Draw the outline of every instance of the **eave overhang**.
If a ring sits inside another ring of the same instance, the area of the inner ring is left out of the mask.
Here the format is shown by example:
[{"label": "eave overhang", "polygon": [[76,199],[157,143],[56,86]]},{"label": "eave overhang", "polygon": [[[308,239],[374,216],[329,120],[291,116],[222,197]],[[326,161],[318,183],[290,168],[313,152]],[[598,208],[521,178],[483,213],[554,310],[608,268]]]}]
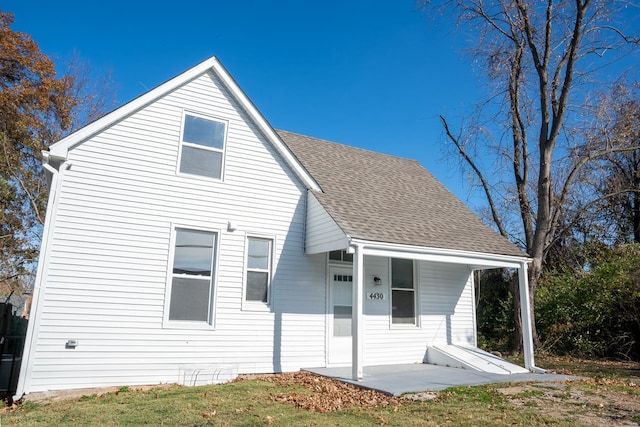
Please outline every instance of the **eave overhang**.
[{"label": "eave overhang", "polygon": [[456,264],[461,264],[468,265],[473,269],[508,268],[519,268],[524,264],[531,262],[531,258],[525,256],[521,257],[506,255],[456,250],[439,248],[423,247],[390,243],[370,241],[352,238],[350,241],[350,246],[361,246],[364,255],[394,258],[404,258],[416,260]]}]

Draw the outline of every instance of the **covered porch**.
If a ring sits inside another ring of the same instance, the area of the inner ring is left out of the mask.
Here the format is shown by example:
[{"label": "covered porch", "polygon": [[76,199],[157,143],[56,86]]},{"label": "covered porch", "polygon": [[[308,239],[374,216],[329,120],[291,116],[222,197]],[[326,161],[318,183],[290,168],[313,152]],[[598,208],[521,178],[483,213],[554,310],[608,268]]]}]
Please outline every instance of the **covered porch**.
[{"label": "covered porch", "polygon": [[438,391],[457,386],[469,386],[486,384],[520,382],[554,382],[578,379],[577,377],[565,375],[543,373],[523,373],[506,375],[418,363],[416,364],[407,364],[376,366],[367,366],[365,376],[360,380],[352,380],[350,367],[320,368],[305,369],[306,371],[369,389],[376,390],[389,395],[397,396],[408,393],[431,391]]},{"label": "covered porch", "polygon": [[[531,258],[517,246],[485,224],[416,161],[370,152],[320,140],[280,132],[282,139],[319,184],[321,191],[308,190],[306,204],[305,255],[328,254],[327,277],[326,367],[350,367],[350,381],[365,381],[374,366],[428,361],[428,348],[437,345],[477,346],[473,284],[473,271],[497,268],[509,268],[518,272],[522,316],[524,361],[527,372],[541,371],[535,366],[529,301],[527,267]],[[345,251],[352,255],[340,264],[332,264],[330,254],[336,251]]]},{"label": "covered porch", "polygon": [[[351,381],[363,381],[376,371],[375,366],[365,366],[366,353],[365,314],[367,272],[365,272],[365,256],[390,259],[405,259],[414,262],[429,262],[444,265],[463,266],[471,272],[478,270],[496,268],[509,268],[518,270],[523,332],[524,365],[527,371],[542,374],[543,370],[535,366],[528,287],[527,266],[529,259],[525,256],[502,255],[455,250],[451,250],[367,241],[351,238],[346,251],[353,254],[353,288],[351,318],[351,371],[348,377]],[[495,382],[494,373],[477,371],[473,374],[466,374],[461,381],[466,384],[473,376],[484,381]],[[419,305],[416,304],[417,317],[421,316]],[[455,377],[461,374],[458,369],[451,374]],[[427,357],[423,361],[436,363]],[[442,344],[456,344],[451,341]],[[475,337],[471,344],[475,345]],[[514,378],[512,374],[506,376]],[[341,370],[341,376],[345,373]],[[446,365],[450,363],[440,363]]]}]

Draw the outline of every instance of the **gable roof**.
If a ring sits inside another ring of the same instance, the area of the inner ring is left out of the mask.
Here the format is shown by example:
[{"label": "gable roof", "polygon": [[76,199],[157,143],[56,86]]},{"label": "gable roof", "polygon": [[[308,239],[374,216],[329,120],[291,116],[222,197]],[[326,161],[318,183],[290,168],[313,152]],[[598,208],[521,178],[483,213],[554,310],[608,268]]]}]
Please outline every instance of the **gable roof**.
[{"label": "gable roof", "polygon": [[163,96],[207,72],[212,72],[221,81],[248,116],[300,179],[307,188],[319,190],[318,184],[314,180],[282,142],[268,122],[257,109],[216,57],[211,57],[120,107],[69,135],[56,143],[50,146],[49,153],[55,157],[67,158],[69,150],[112,125],[141,109]]},{"label": "gable roof", "polygon": [[323,192],[313,192],[317,199],[346,235],[352,238],[380,242],[514,256],[526,256],[517,246],[486,225],[468,208],[416,161],[369,151],[284,131],[276,131],[280,137],[319,184]]}]

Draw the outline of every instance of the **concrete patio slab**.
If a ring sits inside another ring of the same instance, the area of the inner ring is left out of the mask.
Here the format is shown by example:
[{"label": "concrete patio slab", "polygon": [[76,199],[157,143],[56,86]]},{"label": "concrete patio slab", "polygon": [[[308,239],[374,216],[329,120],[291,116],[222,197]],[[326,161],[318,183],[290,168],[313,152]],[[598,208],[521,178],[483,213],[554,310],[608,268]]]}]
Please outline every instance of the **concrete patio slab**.
[{"label": "concrete patio slab", "polygon": [[440,391],[451,387],[487,384],[517,382],[537,382],[575,380],[580,378],[574,376],[546,373],[497,374],[464,369],[439,366],[428,364],[399,364],[395,365],[371,366],[364,367],[364,378],[360,381],[351,380],[351,367],[312,368],[304,369],[306,371],[329,377],[364,388],[373,389],[391,395],[397,396],[407,393],[430,391]]}]

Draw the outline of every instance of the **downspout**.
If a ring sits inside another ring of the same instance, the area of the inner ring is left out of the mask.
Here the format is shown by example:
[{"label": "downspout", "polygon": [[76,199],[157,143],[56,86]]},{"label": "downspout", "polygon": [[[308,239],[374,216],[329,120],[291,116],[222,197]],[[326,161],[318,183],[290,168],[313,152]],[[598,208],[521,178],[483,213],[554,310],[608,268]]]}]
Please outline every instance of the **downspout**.
[{"label": "downspout", "polygon": [[62,174],[71,167],[71,163],[63,158],[59,158],[62,162],[57,169],[51,165],[51,161],[54,157],[48,152],[42,151],[42,167],[51,174],[51,179],[42,239],[32,297],[31,313],[26,334],[21,366],[16,391],[12,400],[16,401],[22,398],[31,379],[31,373],[33,362],[36,338],[38,335],[41,316],[40,309],[44,295],[45,278],[47,274],[50,249],[53,231],[52,221],[58,208],[58,196],[62,183]]},{"label": "downspout", "polygon": [[523,342],[524,360],[525,368],[533,372],[544,373],[544,369],[535,366],[534,355],[534,350],[532,332],[532,324],[533,320],[531,316],[530,304],[529,285],[528,280],[527,261],[522,261],[518,270],[521,313],[521,318]]}]

